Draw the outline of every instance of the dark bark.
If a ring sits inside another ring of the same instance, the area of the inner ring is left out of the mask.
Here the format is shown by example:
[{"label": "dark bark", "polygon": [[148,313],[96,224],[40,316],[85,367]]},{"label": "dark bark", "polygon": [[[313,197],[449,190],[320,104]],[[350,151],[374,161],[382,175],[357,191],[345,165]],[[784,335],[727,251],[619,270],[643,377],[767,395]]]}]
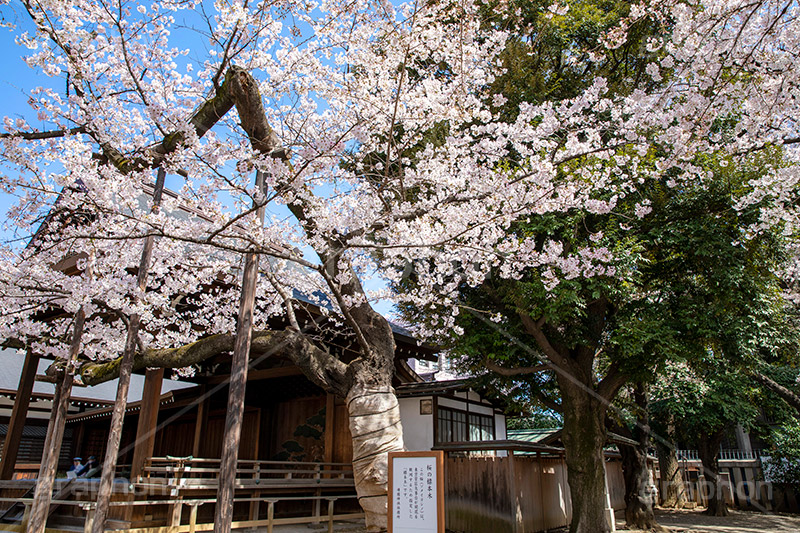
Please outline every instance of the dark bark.
[{"label": "dark bark", "polygon": [[572,520],[569,533],[604,533],[610,531],[606,516],[606,502],[603,446],[606,442],[607,434],[605,425],[606,405],[578,383],[560,376],[559,381],[562,397],[564,426],[562,439],[564,443],[572,505]]},{"label": "dark bark", "polygon": [[722,484],[720,479],[718,463],[719,450],[723,435],[722,429],[711,433],[702,432],[699,437],[698,450],[703,468],[703,473],[708,494],[708,505],[706,513],[712,516],[728,516],[728,509],[724,497]]}]

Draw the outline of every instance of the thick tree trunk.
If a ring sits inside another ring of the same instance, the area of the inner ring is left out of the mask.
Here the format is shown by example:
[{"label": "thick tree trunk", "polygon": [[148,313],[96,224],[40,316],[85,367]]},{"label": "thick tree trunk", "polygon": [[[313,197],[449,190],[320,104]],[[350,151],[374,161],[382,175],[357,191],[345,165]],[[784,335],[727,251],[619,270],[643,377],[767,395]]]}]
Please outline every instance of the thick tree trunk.
[{"label": "thick tree trunk", "polygon": [[353,445],[353,466],[355,483],[359,501],[366,515],[366,523],[368,531],[385,531],[387,526],[388,452],[403,451],[404,447],[398,400],[392,387],[375,388],[358,384],[352,387],[346,398],[349,416],[349,427],[351,432]]},{"label": "thick tree trunk", "polygon": [[687,501],[684,480],[677,457],[676,451],[674,447],[668,447],[659,443],[656,447],[659,461],[661,500],[661,506],[665,508],[674,508],[679,509],[684,507]]},{"label": "thick tree trunk", "polygon": [[579,385],[567,379],[559,379],[561,387],[564,422],[563,436],[572,506],[572,520],[569,533],[604,533],[610,531],[606,516],[606,504],[603,448],[607,437],[605,418],[607,407],[604,403]]},{"label": "thick tree trunk", "polygon": [[650,432],[646,390],[644,384],[638,383],[634,388],[633,395],[637,410],[636,426],[628,432],[631,437],[638,442],[637,446],[620,444],[619,449],[622,459],[622,467],[625,484],[626,522],[629,527],[647,530],[653,529],[664,530],[656,522],[654,510],[654,499],[651,485],[650,474],[647,463],[647,454]]},{"label": "thick tree trunk", "polygon": [[706,513],[712,516],[728,516],[728,510],[724,498],[723,489],[719,474],[718,461],[720,443],[724,434],[721,430],[711,434],[701,433],[699,441],[699,453],[703,468],[703,473],[708,491],[708,505]]},{"label": "thick tree trunk", "polygon": [[[679,509],[684,507],[687,501],[684,480],[679,466],[675,445],[669,446],[665,443],[657,442],[656,447],[659,461],[661,500],[661,506],[667,508],[675,508]],[[672,432],[667,428],[668,438],[672,438]]]}]

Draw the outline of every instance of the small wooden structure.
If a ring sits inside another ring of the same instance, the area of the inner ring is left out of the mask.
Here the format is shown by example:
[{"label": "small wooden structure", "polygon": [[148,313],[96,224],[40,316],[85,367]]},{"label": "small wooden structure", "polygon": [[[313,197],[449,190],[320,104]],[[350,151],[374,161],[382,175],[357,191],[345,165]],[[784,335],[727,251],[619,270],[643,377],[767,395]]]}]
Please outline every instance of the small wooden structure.
[{"label": "small wooden structure", "polygon": [[[568,526],[571,520],[572,510],[563,448],[513,441],[496,441],[489,443],[453,443],[434,447],[446,451],[445,468],[445,498],[446,526],[448,531],[470,533],[533,533]],[[606,472],[612,509],[619,510],[625,509],[624,490],[621,462],[616,454],[609,452],[606,456]],[[488,451],[505,451],[504,455],[482,453]]]}]

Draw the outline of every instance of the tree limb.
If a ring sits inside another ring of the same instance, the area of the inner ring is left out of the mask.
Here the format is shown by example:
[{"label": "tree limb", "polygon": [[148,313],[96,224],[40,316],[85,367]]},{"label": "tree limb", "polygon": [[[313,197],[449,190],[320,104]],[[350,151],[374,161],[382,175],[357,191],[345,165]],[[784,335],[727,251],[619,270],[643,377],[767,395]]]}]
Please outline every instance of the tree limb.
[{"label": "tree limb", "polygon": [[800,414],[800,396],[789,389],[781,385],[772,379],[765,375],[755,371],[751,371],[751,375],[753,379],[773,392],[786,402]]},{"label": "tree limb", "polygon": [[79,126],[73,128],[58,130],[38,132],[24,132],[0,133],[0,139],[11,138],[19,138],[25,140],[41,140],[62,137],[86,132],[85,126]]},{"label": "tree limb", "polygon": [[521,375],[524,375],[536,373],[548,370],[555,370],[553,363],[545,363],[529,367],[521,367],[509,368],[498,365],[491,360],[487,358],[484,361],[484,366],[488,369],[503,376],[510,377]]},{"label": "tree limb", "polygon": [[[336,359],[326,351],[318,347],[300,332],[290,329],[275,331],[254,331],[251,346],[251,353],[268,355],[279,354],[287,356],[304,371],[309,378],[327,391],[342,395],[346,392],[347,379],[345,365]],[[209,336],[189,344],[175,348],[155,349],[147,349],[134,355],[133,371],[149,368],[181,368],[197,364],[216,355],[234,350],[235,334],[219,334]],[[93,362],[83,363],[78,372],[85,385],[95,385],[118,378],[121,358],[101,363]]]}]

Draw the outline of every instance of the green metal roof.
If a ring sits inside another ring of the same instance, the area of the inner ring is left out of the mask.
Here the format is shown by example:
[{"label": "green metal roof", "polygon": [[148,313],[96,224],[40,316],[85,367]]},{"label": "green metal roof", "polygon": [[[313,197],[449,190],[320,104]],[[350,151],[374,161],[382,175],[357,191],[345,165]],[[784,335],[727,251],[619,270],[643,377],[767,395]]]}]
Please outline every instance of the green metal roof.
[{"label": "green metal roof", "polygon": [[508,439],[533,443],[540,443],[562,429],[557,427],[555,428],[518,429],[507,429],[507,435]]}]

